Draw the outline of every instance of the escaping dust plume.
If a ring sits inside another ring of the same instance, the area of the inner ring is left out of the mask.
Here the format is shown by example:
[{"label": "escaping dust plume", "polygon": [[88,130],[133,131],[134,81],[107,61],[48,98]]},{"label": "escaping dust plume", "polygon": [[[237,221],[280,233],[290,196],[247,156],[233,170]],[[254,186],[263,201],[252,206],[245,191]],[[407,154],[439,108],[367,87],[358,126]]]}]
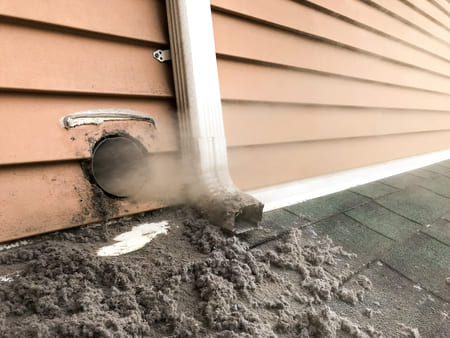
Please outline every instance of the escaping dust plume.
[{"label": "escaping dust plume", "polygon": [[136,201],[162,200],[169,204],[178,204],[186,201],[185,186],[195,183],[191,168],[177,154],[169,153],[147,153],[138,141],[127,137],[120,136],[106,139],[98,144],[94,150],[92,161],[92,173],[97,184],[108,194],[118,197],[127,197]]},{"label": "escaping dust plume", "polygon": [[[94,149],[92,159],[92,174],[97,185],[110,195],[117,197],[125,197],[138,201],[162,200],[167,205],[183,204],[193,200],[203,198],[207,187],[204,179],[198,178],[199,160],[197,156],[183,154],[183,158],[179,153],[147,153],[138,140],[123,136],[103,139]],[[217,195],[232,195],[235,191],[231,181],[224,182],[224,190],[217,189]],[[216,176],[209,177],[215,183]],[[216,170],[213,175],[221,175]],[[222,175],[227,179],[227,175]]]}]

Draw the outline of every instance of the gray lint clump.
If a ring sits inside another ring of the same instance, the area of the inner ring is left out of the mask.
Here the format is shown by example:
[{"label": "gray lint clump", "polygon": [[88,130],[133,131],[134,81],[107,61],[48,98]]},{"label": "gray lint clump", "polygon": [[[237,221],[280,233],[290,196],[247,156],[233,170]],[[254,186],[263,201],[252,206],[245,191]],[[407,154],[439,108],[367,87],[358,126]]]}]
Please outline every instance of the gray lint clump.
[{"label": "gray lint clump", "polygon": [[[335,337],[345,335],[351,337],[379,337],[380,333],[369,326],[361,326],[333,312],[326,304],[333,299],[351,299],[350,303],[359,302],[362,297],[347,296],[354,291],[342,286],[346,278],[333,276],[326,270],[326,266],[335,266],[337,258],[351,258],[350,254],[335,246],[328,240],[307,245],[303,243],[301,230],[293,230],[268,248],[250,249],[248,244],[210,225],[204,220],[183,213],[182,222],[175,217],[168,235],[157,238],[142,250],[120,257],[97,257],[91,248],[98,247],[98,229],[82,240],[78,236],[60,236],[22,248],[17,248],[0,253],[0,268],[18,266],[20,276],[7,283],[0,283],[0,337],[123,337],[127,336],[222,337]],[[361,286],[368,288],[371,281],[361,276]]]}]

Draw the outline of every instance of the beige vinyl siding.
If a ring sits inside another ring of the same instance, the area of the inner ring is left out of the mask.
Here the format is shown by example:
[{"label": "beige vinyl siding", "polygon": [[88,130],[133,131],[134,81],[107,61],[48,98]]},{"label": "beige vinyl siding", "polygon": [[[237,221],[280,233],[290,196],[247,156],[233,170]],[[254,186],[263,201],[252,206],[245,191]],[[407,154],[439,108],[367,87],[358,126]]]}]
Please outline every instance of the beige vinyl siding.
[{"label": "beige vinyl siding", "polygon": [[229,150],[230,166],[233,179],[241,189],[251,189],[265,185],[269,186],[283,182],[287,182],[307,177],[312,177],[320,175],[388,161],[392,159],[418,155],[428,152],[432,149],[440,150],[442,145],[446,145],[446,149],[450,143],[450,130],[441,131],[405,134],[398,134],[375,137],[342,138],[334,139],[251,146],[243,147],[233,147]]},{"label": "beige vinyl siding", "polygon": [[212,0],[216,46],[224,116],[232,177],[241,189],[250,189],[297,180],[450,148],[450,32],[441,24],[401,1],[368,0],[324,1],[255,0],[251,1],[227,0]]},{"label": "beige vinyl siding", "polygon": [[139,40],[148,44],[158,44],[167,45],[168,37],[164,1],[156,0],[128,0],[125,5],[124,0],[82,0],[72,1],[50,0],[40,1],[18,0],[0,0],[0,14],[4,22],[9,18],[14,22],[21,21],[28,24],[35,23],[41,26],[49,26],[56,29],[55,25],[66,31],[72,29],[78,33],[86,33],[90,35],[99,34],[104,34],[103,38],[114,39],[123,38],[127,40]]},{"label": "beige vinyl siding", "polygon": [[[309,36],[280,29],[275,29],[265,24],[247,20],[231,15],[218,12],[213,14],[214,22],[216,45],[219,58],[239,58],[251,62],[257,61],[275,65],[321,72],[374,81],[442,92],[450,93],[448,79],[440,75],[401,64],[392,67],[392,61],[375,57],[364,53],[358,53],[348,48],[344,48],[333,42],[325,43]],[[230,36],[239,36],[239,38],[230,38]]]},{"label": "beige vinyl siding", "polygon": [[450,24],[448,15],[434,5],[431,1],[411,0],[405,0],[405,4],[406,3],[413,8],[431,20],[435,22],[439,25],[450,31]]},{"label": "beige vinyl siding", "polygon": [[128,95],[170,97],[173,95],[170,80],[170,67],[161,67],[160,63],[154,62],[152,54],[154,47],[100,39],[44,29],[38,29],[15,24],[0,24],[0,38],[2,42],[2,61],[0,69],[2,75],[1,88],[25,90],[95,94]]},{"label": "beige vinyl siding", "polygon": [[[125,200],[114,200],[96,195],[82,170],[80,160],[90,157],[93,144],[106,133],[125,129],[130,135],[138,137],[158,162],[173,161],[178,150],[175,100],[173,92],[171,65],[158,63],[152,56],[153,50],[169,47],[164,1],[137,0],[59,1],[0,0],[0,117],[2,121],[0,128],[0,228],[0,241],[7,240],[91,222],[106,217],[112,217],[160,207],[162,202],[135,203]],[[110,122],[100,126],[82,126],[68,130],[61,128],[59,120],[64,116],[75,112],[98,108],[120,108],[136,110],[158,118],[158,130],[152,133],[148,124],[136,122]]]},{"label": "beige vinyl siding", "polygon": [[160,98],[130,97],[122,96],[80,95],[41,93],[2,92],[0,96],[1,105],[0,109],[3,115],[0,137],[0,144],[4,145],[0,154],[0,162],[7,165],[35,162],[66,161],[86,158],[90,157],[90,147],[88,139],[102,132],[103,128],[121,128],[125,130],[132,128],[137,135],[145,135],[149,129],[145,123],[127,122],[111,122],[100,128],[96,126],[82,126],[68,130],[61,128],[58,121],[62,116],[75,112],[89,109],[108,108],[117,108],[130,109],[150,114],[158,119],[160,133],[156,139],[143,139],[148,142],[147,147],[151,152],[171,152],[177,150],[177,131],[175,107],[172,100]]},{"label": "beige vinyl siding", "polygon": [[430,2],[443,12],[448,16],[450,17],[450,3],[446,0],[430,0]]},{"label": "beige vinyl siding", "polygon": [[439,40],[449,45],[450,32],[439,24],[423,15],[412,7],[408,6],[408,3],[400,0],[365,0],[366,2],[382,11],[386,12],[391,16],[403,22],[417,30],[424,32],[434,39]]}]

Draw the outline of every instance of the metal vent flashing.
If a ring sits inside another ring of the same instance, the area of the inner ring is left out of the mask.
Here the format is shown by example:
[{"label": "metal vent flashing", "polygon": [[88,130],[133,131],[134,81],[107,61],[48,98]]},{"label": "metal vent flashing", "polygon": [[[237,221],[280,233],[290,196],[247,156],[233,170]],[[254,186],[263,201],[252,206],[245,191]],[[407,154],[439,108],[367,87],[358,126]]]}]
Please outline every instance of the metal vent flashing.
[{"label": "metal vent flashing", "polygon": [[232,181],[229,173],[218,75],[210,4],[208,0],[166,0],[170,42],[170,51],[172,60],[180,136],[181,150],[185,168],[189,168],[187,187],[190,202],[204,212],[211,222],[234,232],[242,232],[253,227],[261,220],[263,207],[262,203],[237,189]]}]

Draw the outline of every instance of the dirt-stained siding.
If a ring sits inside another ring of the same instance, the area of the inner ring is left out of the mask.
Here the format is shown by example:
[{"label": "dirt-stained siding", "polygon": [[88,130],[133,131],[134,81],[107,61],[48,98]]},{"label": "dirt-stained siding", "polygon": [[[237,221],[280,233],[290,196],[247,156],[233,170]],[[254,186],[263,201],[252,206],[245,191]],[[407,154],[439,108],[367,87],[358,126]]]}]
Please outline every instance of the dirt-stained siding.
[{"label": "dirt-stained siding", "polygon": [[425,1],[379,0],[311,1],[267,0],[246,1],[234,0],[212,0],[215,35],[226,132],[232,177],[240,188],[251,189],[340,171],[450,148],[450,32],[447,26],[450,21],[446,13],[434,3]]},{"label": "dirt-stained siding", "polygon": [[[0,0],[0,114],[2,122],[0,126],[0,241],[7,240],[90,222],[96,220],[160,207],[162,202],[135,203],[124,200],[113,200],[91,185],[81,167],[81,161],[90,157],[93,144],[107,133],[124,131],[138,138],[154,156],[154,160],[170,157],[178,150],[177,139],[176,110],[173,95],[171,65],[158,63],[152,56],[154,50],[169,47],[164,0],[132,0],[66,1],[50,0],[46,1]],[[156,117],[158,121],[158,131],[141,122],[109,122],[99,126],[89,125],[66,130],[61,127],[59,119],[71,113],[97,108],[116,108],[131,109]]]}]

